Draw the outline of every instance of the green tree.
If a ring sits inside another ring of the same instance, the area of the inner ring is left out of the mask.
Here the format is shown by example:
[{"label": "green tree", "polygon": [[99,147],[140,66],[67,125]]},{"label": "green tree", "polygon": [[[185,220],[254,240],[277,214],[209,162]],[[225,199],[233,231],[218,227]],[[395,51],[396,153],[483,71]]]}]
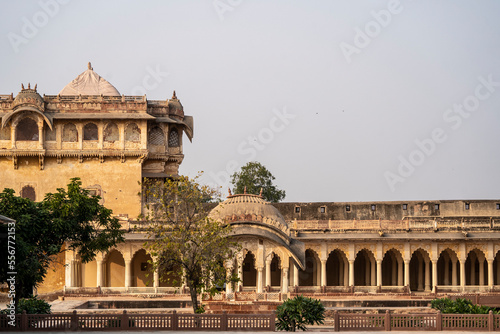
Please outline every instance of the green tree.
[{"label": "green tree", "polygon": [[[209,210],[205,204],[207,198],[212,198],[217,195],[216,191],[197,182],[198,177],[191,179],[182,175],[179,179],[162,181],[145,180],[143,184],[143,198],[147,198],[146,205],[149,213],[144,217],[149,226],[147,230],[149,239],[145,245],[153,259],[153,270],[158,270],[160,277],[167,273],[169,277],[181,277],[189,289],[194,312],[200,312],[203,308],[198,305],[198,295],[204,292],[212,295],[218,292],[217,288],[235,280],[231,275],[227,275],[224,263],[233,261],[235,252],[239,246],[228,238],[231,231],[231,226],[216,221],[208,217]],[[172,279],[173,283],[181,283]]]},{"label": "green tree", "polygon": [[262,188],[262,195],[268,202],[279,202],[285,198],[285,191],[277,188],[272,182],[275,178],[267,168],[258,162],[249,162],[244,166],[242,167],[240,172],[235,172],[231,177],[231,182],[233,185],[233,194],[243,194],[246,187],[247,193],[254,194],[259,194]]},{"label": "green tree", "polygon": [[[30,297],[34,287],[43,282],[49,267],[66,242],[68,243],[68,249],[75,250],[81,257],[83,263],[91,261],[95,256],[97,252],[104,251],[124,240],[123,236],[124,232],[120,230],[121,225],[117,219],[112,217],[112,211],[99,204],[100,196],[90,196],[87,190],[81,188],[82,182],[77,178],[72,178],[66,189],[60,188],[54,193],[47,194],[42,202],[34,202],[28,199],[15,196],[13,189],[5,189],[0,195],[0,214],[16,220],[15,233],[15,268],[4,268],[0,272],[0,282],[5,282],[9,277],[8,272],[16,271],[16,303],[21,298]],[[0,258],[7,258],[7,247],[0,247]]]},{"label": "green tree", "polygon": [[286,300],[283,304],[279,305],[277,309],[277,319],[276,326],[278,330],[293,331],[295,332],[298,329],[305,331],[306,329],[306,325],[323,324],[324,320],[324,315],[325,309],[319,300],[306,297],[301,295],[294,298]]}]

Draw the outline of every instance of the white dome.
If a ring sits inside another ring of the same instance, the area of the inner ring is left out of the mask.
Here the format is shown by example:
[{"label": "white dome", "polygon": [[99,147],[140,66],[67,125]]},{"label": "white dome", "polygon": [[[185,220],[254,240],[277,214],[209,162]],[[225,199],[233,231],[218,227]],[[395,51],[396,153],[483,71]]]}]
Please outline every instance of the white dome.
[{"label": "white dome", "polygon": [[120,94],[115,87],[95,72],[93,70],[90,63],[88,65],[88,70],[87,70],[79,75],[59,92],[59,95],[92,95],[115,96],[120,96]]}]

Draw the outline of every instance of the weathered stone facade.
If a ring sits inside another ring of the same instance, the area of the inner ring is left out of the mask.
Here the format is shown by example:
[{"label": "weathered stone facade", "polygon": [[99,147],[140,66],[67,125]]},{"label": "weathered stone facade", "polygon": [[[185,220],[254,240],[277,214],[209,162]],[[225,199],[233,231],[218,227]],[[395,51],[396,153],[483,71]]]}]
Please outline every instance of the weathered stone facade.
[{"label": "weathered stone facade", "polygon": [[[211,217],[235,226],[233,238],[242,245],[242,250],[227,269],[240,275],[241,281],[237,289],[245,291],[318,292],[436,291],[469,291],[480,292],[500,289],[500,200],[325,203],[282,203],[270,204],[256,194],[229,195],[225,202],[212,210]],[[65,186],[71,177],[80,177],[85,187],[102,197],[103,204],[121,219],[123,228],[128,231],[125,242],[83,265],[76,254],[67,251],[62,259],[68,266],[49,275],[40,293],[63,288],[67,291],[105,291],[151,293],[173,292],[176,288],[167,286],[150,269],[147,261],[151,259],[144,249],[145,233],[130,232],[137,216],[142,212],[145,199],[138,196],[141,178],[164,178],[176,176],[183,157],[183,133],[191,140],[193,135],[193,118],[184,114],[183,108],[176,96],[164,101],[153,101],[141,96],[124,96],[90,68],[62,90],[59,95],[39,95],[36,88],[24,88],[16,95],[0,95],[0,148],[1,188],[10,187],[25,197],[40,201],[44,194]],[[80,91],[80,81],[86,83]]]}]

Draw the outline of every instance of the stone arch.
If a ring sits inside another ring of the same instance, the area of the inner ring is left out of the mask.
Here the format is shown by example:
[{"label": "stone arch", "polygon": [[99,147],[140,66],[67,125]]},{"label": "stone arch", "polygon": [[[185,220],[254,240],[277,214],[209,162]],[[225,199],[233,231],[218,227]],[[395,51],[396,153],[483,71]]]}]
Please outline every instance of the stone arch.
[{"label": "stone arch", "polygon": [[413,251],[410,262],[410,283],[409,281],[411,291],[430,291],[433,285],[432,278],[432,267],[429,253],[425,249],[419,248]]},{"label": "stone arch", "polygon": [[119,141],[119,131],[118,127],[115,122],[109,122],[104,129],[103,138],[104,142],[112,142]]},{"label": "stone arch", "polygon": [[172,128],[169,133],[168,142],[168,146],[171,147],[179,147],[180,145],[180,138],[178,130],[176,128]]},{"label": "stone arch", "polygon": [[136,287],[140,287],[153,286],[153,281],[154,277],[151,263],[152,259],[150,255],[143,249],[138,249],[135,253],[132,258],[131,264],[132,268],[132,286]]},{"label": "stone arch", "polygon": [[320,276],[318,272],[320,268],[320,260],[317,252],[309,248],[305,251],[305,270],[299,270],[299,286],[320,286],[319,282]]},{"label": "stone arch", "polygon": [[243,285],[244,287],[248,286],[255,287],[257,286],[257,279],[256,260],[255,256],[251,251],[247,251],[243,259],[242,267],[243,275],[242,282],[243,280]]},{"label": "stone arch", "polygon": [[369,250],[363,248],[357,252],[354,263],[355,286],[376,286],[376,263],[374,254]]},{"label": "stone arch", "polygon": [[456,285],[460,284],[460,280],[459,267],[460,266],[456,252],[449,248],[447,248],[441,251],[437,264],[438,271],[437,274],[438,280],[437,285]]},{"label": "stone arch", "polygon": [[281,286],[282,264],[281,266],[282,261],[281,257],[276,253],[274,252],[272,253],[271,268],[270,266],[271,272],[271,286]]},{"label": "stone arch", "polygon": [[466,277],[465,281],[466,285],[473,285],[480,286],[487,285],[486,280],[488,276],[488,268],[486,258],[484,252],[476,248],[469,251],[465,264],[465,269]]},{"label": "stone arch", "polygon": [[16,128],[16,141],[39,141],[39,130],[38,126],[37,121],[30,117],[24,117],[17,123]]},{"label": "stone arch", "polygon": [[32,201],[36,201],[36,193],[35,188],[31,185],[27,185],[23,186],[20,192],[20,197],[29,199]]},{"label": "stone arch", "polygon": [[140,142],[141,140],[141,130],[137,125],[136,123],[128,123],[125,129],[125,141],[136,142]]},{"label": "stone arch", "polygon": [[500,249],[495,255],[493,265],[493,271],[494,281],[494,285],[500,285]]},{"label": "stone arch", "polygon": [[163,130],[158,126],[154,126],[149,132],[148,139],[148,144],[158,146],[164,146],[165,144],[165,138]]},{"label": "stone arch", "polygon": [[125,261],[122,253],[116,249],[113,249],[106,255],[105,260],[105,287],[125,287]]},{"label": "stone arch", "polygon": [[326,286],[348,286],[348,272],[349,264],[347,256],[342,250],[338,249],[334,249],[329,253],[328,258],[326,264],[326,273],[327,279]]},{"label": "stone arch", "polygon": [[98,136],[98,128],[96,124],[91,122],[90,122],[86,124],[85,125],[83,129],[83,140],[86,141],[97,141],[99,137]]},{"label": "stone arch", "polygon": [[404,286],[404,264],[403,257],[400,251],[394,248],[391,248],[385,252],[382,262],[382,286]]},{"label": "stone arch", "polygon": [[65,142],[78,142],[78,131],[74,123],[65,123],[63,127],[62,141]]}]

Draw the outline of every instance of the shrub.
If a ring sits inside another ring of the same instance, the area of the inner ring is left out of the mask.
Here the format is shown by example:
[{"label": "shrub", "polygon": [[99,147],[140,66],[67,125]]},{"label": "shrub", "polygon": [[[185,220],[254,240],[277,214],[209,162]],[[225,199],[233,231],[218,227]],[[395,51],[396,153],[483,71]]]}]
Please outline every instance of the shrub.
[{"label": "shrub", "polygon": [[276,323],[277,330],[294,331],[298,329],[305,331],[306,329],[306,325],[323,324],[324,320],[324,315],[325,309],[319,300],[314,299],[302,296],[296,296],[295,298],[287,300],[277,308],[277,316],[278,320]]},{"label": "shrub", "polygon": [[486,306],[482,306],[473,304],[470,300],[458,298],[454,301],[448,298],[443,298],[439,299],[435,299],[431,301],[431,307],[440,311],[445,314],[488,314],[491,309],[494,313],[498,313],[493,308]]},{"label": "shrub", "polygon": [[32,297],[20,299],[17,306],[16,311],[17,313],[21,313],[25,310],[27,314],[51,314],[51,305],[44,300],[38,299],[37,296],[30,296]]}]

